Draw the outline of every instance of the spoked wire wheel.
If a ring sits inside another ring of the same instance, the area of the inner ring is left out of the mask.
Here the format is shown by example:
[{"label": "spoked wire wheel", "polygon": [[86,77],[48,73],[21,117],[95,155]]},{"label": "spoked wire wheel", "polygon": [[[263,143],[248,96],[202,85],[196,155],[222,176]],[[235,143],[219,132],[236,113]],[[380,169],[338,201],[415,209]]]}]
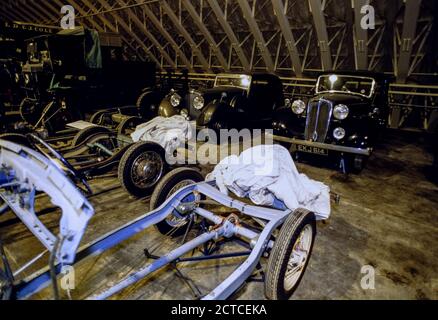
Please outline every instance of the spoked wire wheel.
[{"label": "spoked wire wheel", "polygon": [[284,279],[284,287],[286,291],[291,290],[295,285],[299,279],[306,265],[307,260],[308,260],[313,239],[312,240],[313,230],[309,224],[305,226],[295,244],[288,262],[286,271]]},{"label": "spoked wire wheel", "polygon": [[268,299],[277,300],[282,300],[289,299],[298,286],[304,274],[310,258],[316,233],[316,222],[314,213],[300,208],[289,214],[280,230],[273,247],[269,258],[266,272],[265,289],[265,294]]},{"label": "spoked wire wheel", "polygon": [[132,181],[135,186],[139,188],[148,188],[154,185],[162,175],[164,170],[164,165],[163,160],[157,152],[153,151],[148,151],[139,155],[133,162],[131,169],[131,173]]},{"label": "spoked wire wheel", "polygon": [[13,273],[5,253],[2,241],[0,239],[0,259],[1,263],[0,264],[3,267],[0,267],[0,300],[8,300],[11,298],[13,291],[13,286],[14,278]]},{"label": "spoked wire wheel", "polygon": [[150,195],[157,183],[168,170],[168,165],[165,159],[165,150],[158,144],[146,142],[139,142],[130,146],[121,159],[118,170],[118,176],[123,188],[132,195],[136,197],[144,197]]}]

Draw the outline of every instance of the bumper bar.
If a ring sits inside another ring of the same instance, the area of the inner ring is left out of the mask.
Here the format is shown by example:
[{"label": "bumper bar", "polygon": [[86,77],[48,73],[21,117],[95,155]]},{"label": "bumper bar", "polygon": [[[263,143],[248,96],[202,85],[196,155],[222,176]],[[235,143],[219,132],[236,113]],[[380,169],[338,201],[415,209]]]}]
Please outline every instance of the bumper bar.
[{"label": "bumper bar", "polygon": [[337,145],[322,143],[310,141],[294,138],[290,138],[274,135],[270,135],[274,140],[284,142],[290,143],[294,145],[300,145],[314,147],[329,150],[359,155],[370,156],[373,148],[368,148],[364,149],[360,148],[349,147]]}]

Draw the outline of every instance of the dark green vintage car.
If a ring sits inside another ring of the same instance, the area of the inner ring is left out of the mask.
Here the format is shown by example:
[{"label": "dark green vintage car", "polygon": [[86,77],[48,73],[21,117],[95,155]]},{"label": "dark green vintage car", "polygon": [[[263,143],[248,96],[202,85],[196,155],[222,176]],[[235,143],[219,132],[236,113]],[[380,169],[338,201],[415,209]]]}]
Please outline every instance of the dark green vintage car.
[{"label": "dark green vintage car", "polygon": [[185,91],[172,90],[162,101],[157,115],[167,117],[177,114],[185,115],[189,120],[196,120],[197,128],[208,128],[216,130],[234,128],[270,128],[272,124],[272,117],[275,110],[284,105],[283,89],[281,81],[277,76],[269,73],[250,73],[246,74],[217,74],[213,87],[205,90],[186,89]]}]

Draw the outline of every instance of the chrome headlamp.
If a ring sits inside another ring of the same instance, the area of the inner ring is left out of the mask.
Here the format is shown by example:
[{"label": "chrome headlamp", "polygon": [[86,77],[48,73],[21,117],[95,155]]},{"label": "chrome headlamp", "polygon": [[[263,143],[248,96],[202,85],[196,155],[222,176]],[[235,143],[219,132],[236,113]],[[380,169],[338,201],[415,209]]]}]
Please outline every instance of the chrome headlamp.
[{"label": "chrome headlamp", "polygon": [[193,101],[193,107],[197,110],[199,110],[203,108],[205,103],[204,99],[202,95],[198,93],[196,93],[194,98]]},{"label": "chrome headlamp", "polygon": [[170,98],[170,102],[173,107],[176,107],[180,105],[181,101],[181,96],[179,94],[175,93],[173,93]]},{"label": "chrome headlamp", "polygon": [[336,106],[335,107],[333,113],[335,118],[339,120],[343,120],[347,117],[349,113],[349,109],[346,105],[340,104]]},{"label": "chrome headlamp", "polygon": [[304,101],[297,99],[299,100],[295,100],[292,104],[292,110],[295,114],[299,115],[303,113],[306,107],[306,105]]},{"label": "chrome headlamp", "polygon": [[335,129],[334,129],[333,133],[333,137],[337,140],[340,140],[344,138],[346,134],[346,133],[345,129],[344,129],[340,127],[339,127]]}]

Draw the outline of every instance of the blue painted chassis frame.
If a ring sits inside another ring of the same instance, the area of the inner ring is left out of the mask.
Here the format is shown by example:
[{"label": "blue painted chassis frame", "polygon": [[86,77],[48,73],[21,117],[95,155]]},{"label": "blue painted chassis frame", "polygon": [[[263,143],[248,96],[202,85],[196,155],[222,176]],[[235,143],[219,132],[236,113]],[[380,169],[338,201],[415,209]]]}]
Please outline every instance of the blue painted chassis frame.
[{"label": "blue painted chassis frame", "polygon": [[[181,204],[183,200],[193,193],[198,193],[206,196],[223,205],[237,210],[246,215],[256,218],[266,220],[266,224],[262,231],[258,233],[243,227],[226,218],[221,217],[199,207],[194,208],[194,213],[214,223],[216,227],[179,247],[156,260],[152,263],[132,274],[112,287],[100,293],[89,298],[98,300],[108,298],[151,273],[182,256],[193,249],[212,239],[216,239],[220,237],[228,237],[239,236],[250,240],[252,250],[246,260],[212,291],[202,299],[226,299],[236,290],[237,290],[252,273],[266,249],[274,245],[270,239],[272,232],[281,225],[292,211],[284,208],[284,205],[280,204],[281,209],[273,209],[251,205],[232,198],[219,192],[213,182],[202,182],[197,184],[189,185],[179,190],[157,209],[142,216],[80,248],[76,255],[75,264],[87,258],[101,253],[149,227],[163,220],[169,215]],[[50,271],[47,266],[19,283],[15,287],[16,299],[26,299],[51,284]],[[61,265],[56,264],[56,272],[60,273]]]}]

